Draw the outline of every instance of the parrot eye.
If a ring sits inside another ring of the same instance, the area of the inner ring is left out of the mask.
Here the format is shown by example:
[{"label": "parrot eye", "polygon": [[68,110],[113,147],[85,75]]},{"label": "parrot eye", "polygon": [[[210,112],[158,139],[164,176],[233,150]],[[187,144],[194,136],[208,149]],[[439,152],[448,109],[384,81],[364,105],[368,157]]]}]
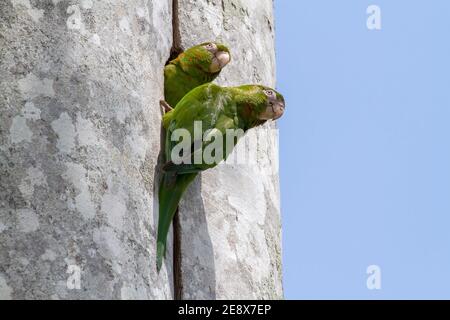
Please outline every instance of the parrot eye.
[{"label": "parrot eye", "polygon": [[271,90],[264,90],[264,93],[269,97],[273,97],[275,96],[275,92]]},{"label": "parrot eye", "polygon": [[211,43],[209,43],[205,45],[205,48],[208,50],[214,50],[215,48],[215,44]]}]

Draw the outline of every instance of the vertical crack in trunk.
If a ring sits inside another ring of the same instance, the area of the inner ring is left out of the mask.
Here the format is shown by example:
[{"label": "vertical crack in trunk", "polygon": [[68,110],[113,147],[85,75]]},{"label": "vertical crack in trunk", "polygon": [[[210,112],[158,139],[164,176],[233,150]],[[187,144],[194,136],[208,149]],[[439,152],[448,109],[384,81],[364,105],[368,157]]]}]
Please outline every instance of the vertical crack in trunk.
[{"label": "vertical crack in trunk", "polygon": [[170,54],[170,60],[176,58],[183,50],[181,44],[181,36],[179,26],[179,15],[178,17],[179,7],[178,0],[172,0],[172,27],[173,35],[172,46]]},{"label": "vertical crack in trunk", "polygon": [[[181,256],[181,235],[179,214],[179,210],[178,208],[173,220],[173,268],[174,298],[181,301],[183,293],[182,277],[181,264],[182,257]],[[179,27],[178,4],[178,0],[172,0],[172,27],[173,33],[172,46],[169,61],[175,58],[183,51],[181,45],[181,37]]]},{"label": "vertical crack in trunk", "polygon": [[174,298],[177,300],[183,300],[183,288],[182,277],[181,264],[182,260],[181,253],[181,235],[180,224],[179,211],[178,208],[174,217],[173,224],[173,259],[174,293]]}]

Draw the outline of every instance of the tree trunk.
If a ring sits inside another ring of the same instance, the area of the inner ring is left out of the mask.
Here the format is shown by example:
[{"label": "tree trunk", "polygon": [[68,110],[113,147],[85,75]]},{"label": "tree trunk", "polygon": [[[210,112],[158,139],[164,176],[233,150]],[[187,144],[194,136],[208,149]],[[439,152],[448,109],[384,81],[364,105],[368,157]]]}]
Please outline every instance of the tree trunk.
[{"label": "tree trunk", "polygon": [[232,61],[216,81],[222,85],[258,83],[274,86],[275,77],[272,0],[127,0],[105,1],[81,0],[5,0],[0,3],[0,299],[171,299],[177,297],[197,299],[212,298],[282,298],[277,145],[275,125],[271,123],[249,133],[249,144],[235,154],[255,149],[250,164],[223,165],[203,173],[192,186],[182,202],[175,230],[177,243],[172,261],[172,235],[162,271],[158,275],[155,262],[158,213],[157,191],[161,140],[161,114],[158,102],[163,96],[163,68],[171,51],[215,39],[225,42],[232,49]]},{"label": "tree trunk", "polygon": [[[281,270],[281,246],[278,171],[278,146],[276,126],[272,123],[248,132],[244,145],[230,156],[245,160],[233,165],[222,165],[203,173],[189,190],[182,203],[180,210],[181,272],[182,297],[188,299],[282,299]],[[231,86],[253,83],[275,86],[274,24],[272,0],[224,0],[220,1],[196,0],[178,0],[179,42],[183,49],[215,38],[230,46],[232,60],[217,79],[218,84]]]},{"label": "tree trunk", "polygon": [[155,265],[155,243],[158,208],[154,192],[156,177],[155,172],[160,146],[161,114],[158,102],[163,96],[163,68],[170,52],[172,37],[171,1],[122,0],[118,1],[55,1],[4,0],[0,2],[0,95],[0,167],[0,294],[1,298],[28,299],[160,299],[173,297],[171,263],[158,276]]}]

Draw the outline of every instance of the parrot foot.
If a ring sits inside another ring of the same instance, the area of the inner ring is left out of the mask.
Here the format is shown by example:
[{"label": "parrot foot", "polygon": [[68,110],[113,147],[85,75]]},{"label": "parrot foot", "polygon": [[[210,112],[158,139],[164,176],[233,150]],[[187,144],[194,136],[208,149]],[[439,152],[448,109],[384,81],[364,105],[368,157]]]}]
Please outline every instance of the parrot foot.
[{"label": "parrot foot", "polygon": [[164,100],[160,100],[160,105],[162,109],[163,113],[164,114],[174,109]]}]

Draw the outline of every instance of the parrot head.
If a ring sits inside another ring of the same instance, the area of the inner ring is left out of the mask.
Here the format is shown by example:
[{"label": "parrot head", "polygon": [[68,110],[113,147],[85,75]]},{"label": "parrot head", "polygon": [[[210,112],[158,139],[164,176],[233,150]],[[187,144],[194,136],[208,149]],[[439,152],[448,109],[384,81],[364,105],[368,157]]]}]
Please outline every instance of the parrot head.
[{"label": "parrot head", "polygon": [[259,114],[258,118],[261,120],[268,120],[270,119],[275,120],[279,118],[283,115],[285,108],[285,101],[283,96],[279,93],[273,89],[266,87],[261,87],[262,92],[265,96],[266,100],[265,108],[262,108],[262,112]]},{"label": "parrot head", "polygon": [[231,58],[229,50],[227,47],[221,44],[212,42],[208,43],[205,43],[200,46],[207,50],[212,60],[208,67],[209,72],[214,73],[218,72],[230,62]]},{"label": "parrot head", "polygon": [[190,48],[183,52],[179,57],[182,66],[185,71],[190,74],[194,74],[200,71],[207,74],[217,74],[230,62],[231,58],[230,51],[225,45],[213,42],[207,42]]},{"label": "parrot head", "polygon": [[274,89],[260,85],[246,85],[237,87],[239,91],[243,92],[238,99],[241,100],[245,116],[248,117],[263,121],[268,120],[275,120],[279,118],[283,115],[285,108],[285,101],[283,96]]}]

